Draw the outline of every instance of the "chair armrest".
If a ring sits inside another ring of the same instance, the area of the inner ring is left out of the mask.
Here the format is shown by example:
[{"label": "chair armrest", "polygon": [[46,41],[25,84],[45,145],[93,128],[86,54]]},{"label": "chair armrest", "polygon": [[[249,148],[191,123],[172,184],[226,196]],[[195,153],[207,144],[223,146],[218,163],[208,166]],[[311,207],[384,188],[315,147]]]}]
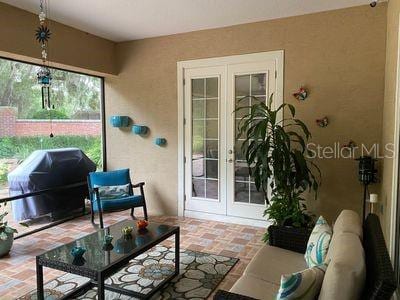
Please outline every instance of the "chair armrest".
[{"label": "chair armrest", "polygon": [[218,290],[214,296],[213,299],[216,300],[257,300],[257,299],[242,295],[229,292],[222,290]]},{"label": "chair armrest", "polygon": [[270,245],[297,252],[304,254],[306,250],[309,237],[311,233],[311,230],[307,228],[297,228],[281,226],[275,226],[273,225],[269,227],[268,226],[269,242]]},{"label": "chair armrest", "polygon": [[99,192],[99,189],[97,187],[93,188],[89,186],[88,187],[89,195],[93,195],[93,194],[97,196]]},{"label": "chair armrest", "polygon": [[140,183],[132,184],[131,183],[132,188],[134,188],[143,187],[145,184],[145,182],[138,182]]}]

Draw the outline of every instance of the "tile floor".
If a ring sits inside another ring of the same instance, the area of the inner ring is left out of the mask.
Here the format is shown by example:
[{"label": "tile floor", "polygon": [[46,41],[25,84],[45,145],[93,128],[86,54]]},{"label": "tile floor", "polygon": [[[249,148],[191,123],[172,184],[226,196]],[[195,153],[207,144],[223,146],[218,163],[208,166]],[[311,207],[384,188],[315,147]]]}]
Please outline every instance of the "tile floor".
[{"label": "tile floor", "polygon": [[[240,258],[239,262],[225,278],[218,288],[229,289],[240,276],[248,263],[262,245],[261,239],[264,232],[262,228],[253,227],[194,219],[162,216],[163,217],[151,217],[150,221],[179,225],[181,229],[181,248]],[[83,217],[14,241],[14,245],[9,255],[0,259],[0,299],[4,300],[19,297],[36,288],[35,256],[47,250],[68,242],[97,230],[92,225],[87,217]],[[129,213],[125,211],[105,215],[105,224],[109,225],[129,217]],[[44,268],[45,282],[63,274],[58,271]],[[166,240],[166,244],[173,245],[173,241]]]}]

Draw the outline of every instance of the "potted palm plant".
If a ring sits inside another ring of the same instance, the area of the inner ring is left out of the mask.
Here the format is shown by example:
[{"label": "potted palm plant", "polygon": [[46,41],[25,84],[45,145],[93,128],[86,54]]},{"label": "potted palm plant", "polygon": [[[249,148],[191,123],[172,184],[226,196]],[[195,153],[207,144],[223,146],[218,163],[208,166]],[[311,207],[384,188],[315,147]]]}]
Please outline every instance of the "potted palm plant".
[{"label": "potted palm plant", "polygon": [[[242,137],[246,138],[241,147],[249,168],[249,173],[254,179],[257,190],[264,193],[267,206],[263,215],[274,224],[269,227],[263,239],[273,244],[277,236],[273,233],[278,230],[295,231],[297,236],[306,234],[313,225],[313,217],[307,212],[303,195],[305,191],[314,192],[316,198],[321,176],[319,169],[312,160],[308,158],[309,151],[306,146],[311,135],[306,125],[300,120],[295,117],[295,109],[293,105],[283,104],[276,109],[272,108],[272,95],[267,105],[251,95],[243,98],[254,98],[253,105],[249,107],[240,107],[236,111],[246,109],[246,113],[238,124],[238,133],[237,138]],[[289,114],[283,117],[284,108],[289,108]]]},{"label": "potted palm plant", "polygon": [[[13,244],[14,238],[14,233],[17,233],[17,230],[9,226],[8,227],[8,222],[4,220],[8,213],[6,210],[5,212],[1,213],[0,214],[0,257],[1,257],[7,254],[10,250]],[[6,206],[6,204],[3,205]],[[0,207],[1,209],[1,204]]]}]

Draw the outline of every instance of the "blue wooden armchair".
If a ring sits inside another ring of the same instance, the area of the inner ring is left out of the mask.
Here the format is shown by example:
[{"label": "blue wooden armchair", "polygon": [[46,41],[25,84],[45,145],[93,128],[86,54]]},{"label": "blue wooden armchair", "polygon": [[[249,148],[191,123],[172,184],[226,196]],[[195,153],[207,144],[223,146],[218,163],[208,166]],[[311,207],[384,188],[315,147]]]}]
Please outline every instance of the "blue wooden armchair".
[{"label": "blue wooden armchair", "polygon": [[[130,177],[129,169],[122,169],[120,170],[105,172],[91,172],[88,176],[88,181],[89,195],[91,206],[91,220],[94,225],[94,216],[96,212],[99,214],[100,223],[100,227],[104,229],[103,218],[103,212],[131,209],[131,216],[134,217],[134,209],[137,207],[143,207],[144,217],[147,221],[148,217],[143,186],[146,184],[142,182],[132,185]],[[132,188],[140,188],[140,195],[135,195]]]}]

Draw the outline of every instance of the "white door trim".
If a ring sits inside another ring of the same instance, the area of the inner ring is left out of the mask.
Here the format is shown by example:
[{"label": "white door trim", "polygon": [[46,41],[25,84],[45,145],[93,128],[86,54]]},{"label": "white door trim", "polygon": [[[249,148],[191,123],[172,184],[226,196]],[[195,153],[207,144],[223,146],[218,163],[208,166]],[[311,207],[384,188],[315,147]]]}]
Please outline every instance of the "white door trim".
[{"label": "white door trim", "polygon": [[[400,140],[400,73],[400,29],[398,33],[397,54],[396,80],[395,97],[395,106],[394,129],[394,135],[393,139],[394,143],[394,154],[393,161],[392,180],[391,203],[391,209],[390,216],[386,216],[386,222],[388,221],[387,219],[390,218],[389,247],[389,251],[392,262],[393,265],[395,260],[396,234],[396,228],[398,215],[397,214],[397,202],[399,190],[398,191],[399,181],[399,166]],[[400,15],[399,17],[399,25],[400,23]]]},{"label": "white door trim", "polygon": [[[185,69],[192,68],[196,68],[237,64],[238,63],[248,63],[274,59],[276,62],[276,69],[277,73],[275,101],[283,103],[284,50],[275,51],[247,54],[194,60],[182,61],[177,62],[177,80],[178,112],[178,216],[197,215],[200,219],[200,215],[208,215],[209,219],[214,219],[222,221],[229,219],[231,220],[236,219],[235,224],[240,222],[239,218],[228,217],[220,215],[212,215],[215,217],[211,217],[211,214],[207,214],[188,212],[185,215],[185,106],[184,101],[185,97],[184,92],[184,81]],[[254,224],[254,220],[252,220],[249,225]],[[267,222],[261,221],[265,225]]]}]

